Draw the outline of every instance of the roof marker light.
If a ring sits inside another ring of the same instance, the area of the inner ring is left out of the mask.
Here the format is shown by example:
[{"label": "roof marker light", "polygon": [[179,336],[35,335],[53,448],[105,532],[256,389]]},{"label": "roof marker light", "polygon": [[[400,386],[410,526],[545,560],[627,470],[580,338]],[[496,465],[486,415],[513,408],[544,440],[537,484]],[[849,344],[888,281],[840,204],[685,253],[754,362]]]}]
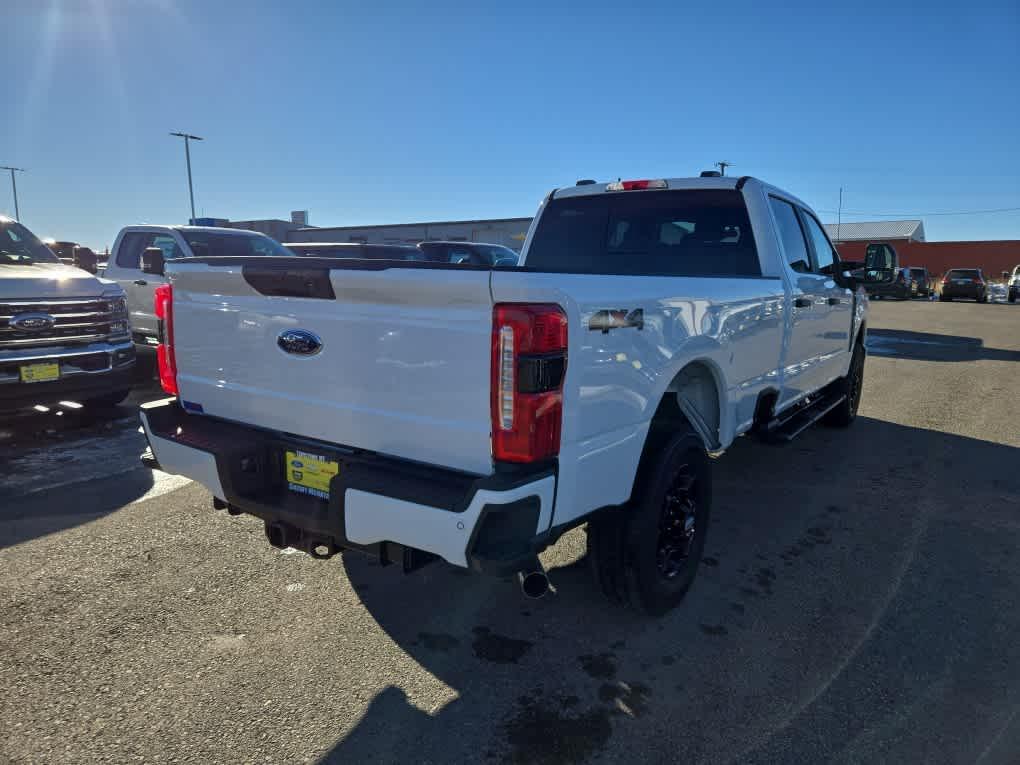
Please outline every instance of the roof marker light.
[{"label": "roof marker light", "polygon": [[624,191],[637,190],[660,189],[668,188],[666,180],[661,179],[655,180],[622,180],[607,184],[606,191]]}]

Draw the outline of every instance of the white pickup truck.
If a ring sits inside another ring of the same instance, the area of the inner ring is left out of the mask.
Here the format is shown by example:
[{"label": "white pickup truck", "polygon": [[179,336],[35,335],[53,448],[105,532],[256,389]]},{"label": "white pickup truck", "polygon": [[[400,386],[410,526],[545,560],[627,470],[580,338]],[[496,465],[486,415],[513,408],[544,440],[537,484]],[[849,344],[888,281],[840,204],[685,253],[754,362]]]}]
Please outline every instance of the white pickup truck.
[{"label": "white pickup truck", "polygon": [[129,395],[136,355],[130,337],[124,291],[115,283],[98,277],[80,268],[65,264],[24,225],[0,215],[0,414],[66,400],[100,406],[113,406]]},{"label": "white pickup truck", "polygon": [[116,281],[127,295],[132,337],[138,351],[153,353],[158,343],[158,324],[153,311],[155,288],[167,280],[160,274],[144,273],[140,265],[144,253],[157,253],[166,262],[178,258],[204,256],[287,256],[292,254],[271,238],[261,233],[231,228],[144,224],[125,227],[118,234],[104,273],[106,278]]},{"label": "white pickup truck", "polygon": [[412,569],[436,555],[457,566],[501,574],[519,572],[526,594],[540,595],[548,584],[535,555],[569,529],[588,522],[589,559],[605,594],[656,615],[677,604],[691,584],[705,543],[711,500],[710,455],[719,455],[742,433],[773,441],[789,440],[818,419],[839,427],[853,423],[861,395],[867,301],[859,279],[889,280],[892,269],[851,276],[809,208],[794,196],[753,178],[705,178],[579,184],[550,192],[530,227],[519,268],[315,258],[184,258],[167,263],[168,285],[157,290],[156,313],[162,318],[161,378],[172,398],[143,406],[142,419],[151,449],[145,460],[205,484],[218,507],[264,519],[268,542],[327,558],[343,549],[359,549]]}]

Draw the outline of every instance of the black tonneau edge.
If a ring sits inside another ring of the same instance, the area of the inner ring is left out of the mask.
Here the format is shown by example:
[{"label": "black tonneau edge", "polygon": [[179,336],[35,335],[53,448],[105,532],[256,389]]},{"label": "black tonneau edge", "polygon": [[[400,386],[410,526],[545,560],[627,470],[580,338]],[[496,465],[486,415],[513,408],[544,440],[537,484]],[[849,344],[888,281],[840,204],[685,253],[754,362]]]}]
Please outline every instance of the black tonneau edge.
[{"label": "black tonneau edge", "polygon": [[236,256],[188,257],[173,259],[165,264],[170,271],[178,264],[189,265],[193,264],[217,267],[257,267],[263,270],[301,271],[306,270],[386,270],[390,269],[463,270],[483,271],[496,270],[511,270],[515,267],[427,261],[339,258],[304,256]]}]

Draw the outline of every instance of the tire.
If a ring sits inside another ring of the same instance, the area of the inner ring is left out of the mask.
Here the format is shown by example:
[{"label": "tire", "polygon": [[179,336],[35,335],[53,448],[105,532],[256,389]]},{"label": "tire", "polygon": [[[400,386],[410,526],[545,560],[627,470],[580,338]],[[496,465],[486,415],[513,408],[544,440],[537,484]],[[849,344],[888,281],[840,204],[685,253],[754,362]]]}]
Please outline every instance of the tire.
[{"label": "tire", "polygon": [[855,422],[861,399],[866,352],[861,343],[855,344],[847,375],[837,381],[835,386],[838,391],[845,394],[844,400],[835,408],[825,415],[822,421],[826,426],[846,428]]},{"label": "tire", "polygon": [[1009,290],[1008,297],[1007,299],[1009,303],[1015,303],[1017,299],[1017,291],[1013,290]]},{"label": "tire", "polygon": [[111,408],[121,403],[130,393],[130,389],[123,389],[99,396],[92,397],[84,400],[85,404],[92,407],[103,408]]},{"label": "tire", "polygon": [[977,297],[977,302],[980,303],[987,303],[988,299],[987,294],[985,294],[978,298]]},{"label": "tire", "polygon": [[606,512],[588,523],[588,555],[595,582],[610,600],[642,611],[651,616],[660,616],[680,603],[693,582],[703,553],[711,509],[711,467],[703,442],[686,423],[682,429],[653,442],[640,470],[632,499],[621,509]]}]

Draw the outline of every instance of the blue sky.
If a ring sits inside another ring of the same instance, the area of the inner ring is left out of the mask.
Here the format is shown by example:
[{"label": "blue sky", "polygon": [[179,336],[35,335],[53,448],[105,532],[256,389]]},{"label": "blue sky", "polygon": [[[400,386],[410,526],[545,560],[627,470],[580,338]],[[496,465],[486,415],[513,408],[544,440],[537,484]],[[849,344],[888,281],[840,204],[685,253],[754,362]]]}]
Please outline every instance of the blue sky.
[{"label": "blue sky", "polygon": [[[309,209],[313,225],[335,225],[531,215],[548,189],[582,178],[690,176],[722,159],[735,163],[730,173],[754,175],[791,190],[833,221],[841,184],[846,219],[1020,207],[1020,7],[1017,3],[847,4],[829,11],[824,3],[530,3],[275,3],[174,0],[5,0],[3,50],[5,120],[0,125],[0,163],[28,168],[18,179],[22,220],[38,234],[104,247],[124,224],[186,221],[188,204],[183,148],[167,131],[184,130],[206,137],[192,152],[198,215],[239,219],[288,216],[291,209]],[[1001,214],[923,216],[929,239],[1020,238],[1020,210]],[[0,211],[13,212],[9,178],[0,175]]]}]

